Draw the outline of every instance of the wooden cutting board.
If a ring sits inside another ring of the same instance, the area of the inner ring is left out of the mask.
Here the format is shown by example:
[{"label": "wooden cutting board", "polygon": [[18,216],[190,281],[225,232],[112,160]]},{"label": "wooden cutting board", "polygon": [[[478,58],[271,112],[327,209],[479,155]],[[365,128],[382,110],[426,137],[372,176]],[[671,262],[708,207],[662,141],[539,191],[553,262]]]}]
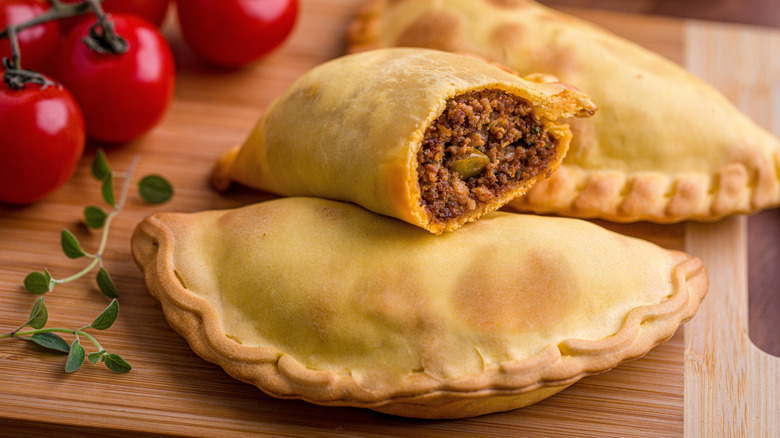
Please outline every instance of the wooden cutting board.
[{"label": "wooden cutting board", "polygon": [[[130,255],[129,240],[133,228],[144,217],[158,211],[190,211],[234,207],[270,198],[266,195],[242,188],[223,196],[210,189],[207,180],[212,164],[225,150],[246,136],[266,106],[305,70],[343,53],[345,30],[359,0],[302,0],[300,18],[292,38],[276,53],[242,71],[225,71],[206,66],[190,55],[171,19],[166,28],[179,67],[176,95],[167,117],[151,134],[128,145],[106,151],[114,169],[125,169],[135,155],[141,156],[136,176],[160,172],[177,187],[173,201],[161,206],[147,206],[132,195],[124,212],[115,220],[104,261],[120,292],[120,317],[114,326],[97,337],[108,351],[119,353],[135,367],[131,373],[118,375],[88,363],[75,374],[64,374],[64,357],[21,341],[0,340],[0,436],[260,436],[552,436],[567,437],[780,436],[780,360],[760,352],[747,340],[747,307],[745,218],[738,217],[710,225],[599,224],[626,234],[646,238],[669,248],[684,249],[703,258],[711,273],[711,291],[697,317],[674,337],[645,356],[599,376],[588,377],[555,396],[525,409],[456,421],[422,421],[398,418],[358,409],[321,407],[298,401],[277,400],[228,376],[218,367],[194,356],[184,340],[169,328],[158,304],[148,293]],[[588,19],[678,62],[715,84],[761,124],[780,134],[780,33],[758,28],[570,9],[569,13]],[[94,150],[88,152],[72,181],[45,201],[28,207],[0,206],[0,332],[10,331],[24,321],[35,298],[22,289],[25,274],[47,267],[55,277],[64,277],[82,268],[84,262],[67,260],[58,248],[61,228],[72,229],[87,251],[95,251],[100,237],[80,225],[81,211],[85,205],[100,203],[99,184],[89,177]],[[88,324],[108,304],[89,278],[59,287],[46,297],[51,326],[76,327]]]}]

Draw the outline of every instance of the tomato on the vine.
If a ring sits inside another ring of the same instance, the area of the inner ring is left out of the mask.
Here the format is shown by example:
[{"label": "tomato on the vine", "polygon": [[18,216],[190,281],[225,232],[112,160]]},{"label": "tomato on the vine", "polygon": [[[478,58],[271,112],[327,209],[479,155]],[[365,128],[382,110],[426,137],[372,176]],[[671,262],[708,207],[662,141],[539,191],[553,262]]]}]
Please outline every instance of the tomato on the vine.
[{"label": "tomato on the vine", "polygon": [[[50,59],[54,53],[60,40],[60,27],[58,21],[51,21],[22,30],[18,33],[18,37],[21,55],[21,67],[38,71],[46,71]],[[0,31],[11,24],[18,24],[31,19],[46,12],[49,8],[48,3],[37,0],[0,0]],[[11,47],[10,42],[7,38],[0,41],[0,58],[11,57]]]},{"label": "tomato on the vine", "polygon": [[[133,14],[145,19],[158,27],[163,23],[169,8],[170,0],[105,0],[101,5],[104,12],[112,14]],[[65,19],[63,27],[66,33],[89,15],[76,17]],[[69,4],[82,2],[84,0],[64,0],[63,3]]]},{"label": "tomato on the vine", "polygon": [[124,53],[99,53],[88,46],[84,41],[96,19],[83,21],[67,35],[55,61],[57,78],[74,94],[85,115],[88,138],[111,143],[120,143],[129,141],[147,132],[159,122],[169,105],[174,91],[175,71],[173,59],[169,46],[159,31],[148,22],[133,15],[117,14],[111,16],[117,34],[126,40],[128,50]]},{"label": "tomato on the vine", "polygon": [[176,2],[180,26],[185,42],[196,54],[213,63],[229,67],[239,67],[257,59],[280,45],[292,31],[296,20],[298,5],[297,0],[187,0]]},{"label": "tomato on the vine", "polygon": [[0,201],[18,204],[32,203],[46,196],[64,184],[73,175],[85,146],[85,129],[83,116],[73,96],[64,88],[55,84],[46,86],[30,83],[19,90],[9,88],[4,81],[0,81],[0,130],[2,137],[0,148]]}]

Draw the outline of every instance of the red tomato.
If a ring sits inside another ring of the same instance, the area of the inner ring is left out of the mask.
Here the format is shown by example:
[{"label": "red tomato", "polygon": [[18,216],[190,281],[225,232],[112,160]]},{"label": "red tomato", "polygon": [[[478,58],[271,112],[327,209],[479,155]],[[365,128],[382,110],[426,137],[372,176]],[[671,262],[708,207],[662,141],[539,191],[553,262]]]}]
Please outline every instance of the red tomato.
[{"label": "red tomato", "polygon": [[[105,13],[115,14],[120,13],[136,15],[145,19],[158,27],[163,23],[169,7],[170,0],[105,0],[101,5]],[[76,25],[85,18],[90,17],[90,13],[79,17],[65,19],[63,27],[66,33],[70,31]],[[78,3],[84,0],[63,0],[63,3]]]},{"label": "red tomato", "polygon": [[[60,38],[60,27],[57,21],[52,21],[22,30],[18,34],[22,68],[40,71],[46,71],[50,59],[57,48]],[[36,0],[0,0],[0,31],[10,24],[19,24],[43,13],[49,9],[47,2]],[[6,38],[0,41],[0,58],[11,56],[11,48],[9,40]]]},{"label": "red tomato", "polygon": [[240,67],[264,55],[281,44],[291,32],[297,17],[297,0],[186,0],[177,2],[177,8],[182,35],[186,43],[196,54],[213,63],[229,67]]},{"label": "red tomato", "polygon": [[85,129],[83,116],[72,94],[60,85],[50,85],[46,87],[36,84],[28,84],[21,90],[10,89],[4,82],[0,80],[0,130],[2,137],[0,148],[0,201],[18,204],[30,203],[39,200],[64,184],[73,174],[81,156],[85,145]]},{"label": "red tomato", "polygon": [[133,15],[118,14],[111,16],[117,33],[127,41],[129,49],[124,54],[99,53],[89,48],[83,41],[95,19],[82,22],[67,35],[55,61],[58,79],[74,94],[85,115],[88,138],[113,143],[127,142],[145,133],[157,124],[169,106],[174,89],[175,72],[172,54],[166,41],[157,29],[148,22]]},{"label": "red tomato", "polygon": [[170,0],[106,0],[102,5],[105,12],[116,14],[120,13],[137,15],[147,20],[158,27],[162,24],[168,11]]}]

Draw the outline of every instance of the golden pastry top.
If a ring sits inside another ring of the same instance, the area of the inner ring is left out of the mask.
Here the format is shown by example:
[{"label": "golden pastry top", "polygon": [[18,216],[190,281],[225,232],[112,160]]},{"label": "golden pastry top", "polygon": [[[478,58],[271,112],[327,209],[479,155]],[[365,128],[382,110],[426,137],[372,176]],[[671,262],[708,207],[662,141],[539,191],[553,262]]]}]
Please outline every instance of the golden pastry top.
[{"label": "golden pastry top", "polygon": [[479,392],[500,388],[518,395],[543,386],[564,386],[589,373],[609,369],[622,361],[638,356],[673,334],[678,325],[692,316],[707,289],[706,275],[699,259],[608,231],[584,221],[496,212],[453,233],[437,236],[394,219],[376,215],[354,205],[311,198],[284,198],[235,210],[182,214],[160,213],[142,222],[133,239],[133,256],[144,271],[151,292],[160,299],[173,325],[187,338],[195,350],[242,380],[250,381],[276,396],[299,397],[319,403],[338,404],[340,400],[375,408],[401,397],[429,397],[443,390],[472,398]]}]

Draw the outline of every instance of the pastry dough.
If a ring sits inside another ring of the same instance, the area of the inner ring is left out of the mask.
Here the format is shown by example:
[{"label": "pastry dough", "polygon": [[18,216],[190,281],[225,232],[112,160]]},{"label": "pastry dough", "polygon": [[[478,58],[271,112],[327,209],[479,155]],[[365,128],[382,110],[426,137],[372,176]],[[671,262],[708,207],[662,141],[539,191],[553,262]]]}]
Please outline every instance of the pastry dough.
[{"label": "pastry dough", "polygon": [[350,31],[351,51],[391,46],[413,46],[472,53],[504,64],[522,73],[547,72],[587,93],[600,108],[594,118],[571,121],[573,139],[567,156],[558,172],[510,204],[522,210],[582,217],[595,217],[623,222],[645,220],[666,223],[689,219],[714,220],[729,214],[752,212],[780,204],[780,145],[778,139],[753,123],[713,88],[666,59],[592,25],[527,0],[371,0],[359,14]]},{"label": "pastry dough", "polygon": [[314,196],[353,202],[378,213],[402,219],[439,235],[500,207],[557,168],[566,151],[571,137],[568,126],[556,122],[561,118],[592,115],[596,108],[587,97],[566,85],[525,80],[476,58],[423,49],[387,49],[348,56],[324,64],[303,75],[266,112],[240,149],[234,149],[221,159],[214,173],[214,185],[224,190],[231,180],[284,196]]},{"label": "pastry dough", "polygon": [[133,234],[132,251],[152,294],[160,301],[168,321],[203,359],[219,364],[233,377],[253,384],[274,397],[303,399],[321,405],[362,407],[403,416],[434,418],[458,418],[522,407],[552,395],[586,375],[609,370],[623,361],[639,357],[674,334],[679,325],[693,316],[708,287],[707,276],[700,259],[609,231],[582,220],[495,212],[452,233],[437,236],[403,222],[369,212],[353,204],[313,198],[283,198],[237,209],[186,214],[159,213],[144,220]]}]

